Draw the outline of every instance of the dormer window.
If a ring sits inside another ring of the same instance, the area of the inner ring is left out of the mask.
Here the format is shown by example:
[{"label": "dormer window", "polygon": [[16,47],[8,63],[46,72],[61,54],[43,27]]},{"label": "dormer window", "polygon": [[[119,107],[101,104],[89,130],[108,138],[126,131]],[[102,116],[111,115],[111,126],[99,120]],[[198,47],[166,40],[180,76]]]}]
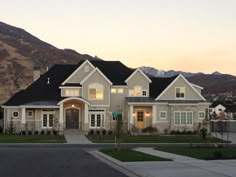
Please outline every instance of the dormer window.
[{"label": "dormer window", "polygon": [[147,96],[147,90],[143,90],[142,92],[142,96]]},{"label": "dormer window", "polygon": [[88,90],[88,99],[91,100],[103,100],[104,96],[104,90],[103,85],[96,83],[92,84],[90,84]]},{"label": "dormer window", "polygon": [[79,89],[71,89],[73,88],[69,89],[70,88],[66,89],[65,90],[65,95],[66,97],[73,96],[80,96],[79,93]]},{"label": "dormer window", "polygon": [[142,87],[140,86],[135,86],[134,88],[129,90],[129,96],[142,96]]},{"label": "dormer window", "polygon": [[181,99],[185,98],[185,87],[176,87],[175,89],[176,97],[177,99]]}]

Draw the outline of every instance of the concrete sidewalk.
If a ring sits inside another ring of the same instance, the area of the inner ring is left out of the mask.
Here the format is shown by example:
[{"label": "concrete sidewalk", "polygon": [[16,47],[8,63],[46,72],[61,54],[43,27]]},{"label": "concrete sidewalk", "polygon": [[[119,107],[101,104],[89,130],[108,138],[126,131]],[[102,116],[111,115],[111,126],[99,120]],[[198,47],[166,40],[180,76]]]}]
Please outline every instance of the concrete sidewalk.
[{"label": "concrete sidewalk", "polygon": [[82,144],[86,145],[89,144],[93,144],[92,142],[87,139],[83,133],[75,131],[68,131],[64,132],[64,134],[67,144]]},{"label": "concrete sidewalk", "polygon": [[117,160],[103,154],[99,152],[99,155],[103,157],[107,160],[112,164],[116,164],[120,168],[125,169],[130,172],[137,176],[148,177],[227,177],[236,177],[236,160],[224,160],[210,161],[200,160],[192,158],[174,154],[154,150],[151,148],[137,148],[135,150],[149,154],[166,158],[172,159],[174,161],[167,161],[145,162],[121,162]]},{"label": "concrete sidewalk", "polygon": [[[227,132],[224,132],[222,137],[222,134],[218,132],[219,133],[212,132],[211,135],[218,138],[222,139],[227,140]],[[228,137],[229,135],[228,139],[229,137],[229,141],[231,141],[231,144],[236,144],[236,133],[229,133]]]}]

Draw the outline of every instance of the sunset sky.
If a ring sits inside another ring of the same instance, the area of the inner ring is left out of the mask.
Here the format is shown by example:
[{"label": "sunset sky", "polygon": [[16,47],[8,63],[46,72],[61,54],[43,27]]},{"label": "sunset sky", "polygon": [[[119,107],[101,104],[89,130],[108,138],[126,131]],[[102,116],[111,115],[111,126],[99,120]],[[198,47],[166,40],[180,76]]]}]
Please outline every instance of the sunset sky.
[{"label": "sunset sky", "polygon": [[216,70],[220,72],[236,75],[236,0],[116,0],[20,0],[3,0],[0,6],[0,21],[22,28],[39,38],[59,48],[71,48],[82,54],[89,54],[107,60],[119,60],[130,67],[147,66],[151,66],[159,69],[168,70],[172,69],[193,72],[199,72],[211,73]]}]

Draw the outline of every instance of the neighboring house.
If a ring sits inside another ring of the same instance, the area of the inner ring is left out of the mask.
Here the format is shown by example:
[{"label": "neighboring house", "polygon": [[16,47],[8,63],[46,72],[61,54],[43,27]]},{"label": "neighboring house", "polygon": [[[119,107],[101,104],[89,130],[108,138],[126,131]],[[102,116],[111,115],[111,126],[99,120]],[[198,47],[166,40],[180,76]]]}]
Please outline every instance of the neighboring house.
[{"label": "neighboring house", "polygon": [[219,101],[214,101],[210,106],[209,112],[213,119],[223,115],[225,116],[225,113],[226,107],[224,103]]},{"label": "neighboring house", "polygon": [[3,105],[5,122],[4,127],[5,132],[11,121],[13,121],[17,132],[25,130],[35,131],[48,130],[59,130],[62,134],[65,129],[77,129],[86,132],[92,129],[103,129],[110,130],[115,128],[117,116],[122,118],[125,130],[130,131],[151,126],[155,127],[161,132],[168,130],[194,130],[198,125],[206,116],[206,111],[209,107],[209,104],[201,94],[202,87],[190,83],[181,75],[168,78],[149,78],[139,69],[133,70],[127,67],[118,61],[90,61],[86,60],[76,65],[55,65],[25,90],[20,91],[16,94]]},{"label": "neighboring house", "polygon": [[226,114],[229,119],[236,119],[236,104],[232,104],[230,105],[226,105],[226,111],[225,109]]}]

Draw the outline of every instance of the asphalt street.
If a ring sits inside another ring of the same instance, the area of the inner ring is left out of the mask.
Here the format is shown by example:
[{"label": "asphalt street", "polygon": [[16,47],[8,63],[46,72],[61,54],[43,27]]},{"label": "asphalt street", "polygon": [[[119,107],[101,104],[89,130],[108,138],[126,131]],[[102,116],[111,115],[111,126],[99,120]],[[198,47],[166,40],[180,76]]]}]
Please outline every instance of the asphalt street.
[{"label": "asphalt street", "polygon": [[63,148],[56,147],[58,148],[44,146],[31,148],[22,146],[15,146],[17,147],[0,148],[0,176],[3,177],[103,177],[107,176],[114,177],[125,177],[127,176],[109,166],[93,156],[89,153],[87,149],[75,148],[71,147]]}]

